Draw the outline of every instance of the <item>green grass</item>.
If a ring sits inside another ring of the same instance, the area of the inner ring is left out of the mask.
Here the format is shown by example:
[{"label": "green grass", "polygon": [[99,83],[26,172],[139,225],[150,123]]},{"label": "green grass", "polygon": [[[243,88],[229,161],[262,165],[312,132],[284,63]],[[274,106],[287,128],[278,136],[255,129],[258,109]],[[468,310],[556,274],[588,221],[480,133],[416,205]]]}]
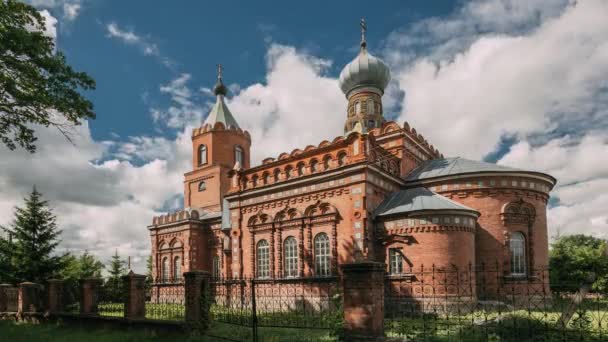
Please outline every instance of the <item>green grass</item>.
[{"label": "green grass", "polygon": [[[163,303],[154,303],[146,302],[146,319],[163,320],[176,320],[180,321],[184,320],[185,314],[185,307],[183,304]],[[98,312],[100,316],[109,317],[124,317],[124,303],[113,303],[103,302],[98,304]]]},{"label": "green grass", "polygon": [[[226,341],[212,336],[196,336],[178,335],[154,336],[143,332],[116,330],[95,330],[61,326],[54,324],[21,324],[8,321],[0,321],[0,341],[23,342],[37,341],[50,342],[69,342],[76,341],[99,342],[137,342],[141,341],[168,342],[182,341],[191,342],[214,341]],[[328,331],[317,330],[270,328],[261,328],[258,333],[259,341],[272,342],[291,341],[295,342],[324,341],[335,341],[335,338],[330,337]],[[251,341],[252,331],[250,327],[241,326],[219,323],[214,323],[210,328],[208,334],[223,337],[228,337],[235,340],[246,341]]]}]

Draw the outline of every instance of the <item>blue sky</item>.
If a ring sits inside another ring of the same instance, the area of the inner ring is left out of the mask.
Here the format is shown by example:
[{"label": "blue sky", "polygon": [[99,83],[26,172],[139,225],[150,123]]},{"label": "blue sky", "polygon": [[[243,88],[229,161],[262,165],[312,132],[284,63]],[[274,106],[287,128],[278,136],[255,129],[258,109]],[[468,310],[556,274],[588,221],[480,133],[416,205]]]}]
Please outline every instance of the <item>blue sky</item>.
[{"label": "blue sky", "polygon": [[[214,82],[217,62],[225,66],[226,81],[244,86],[264,81],[266,69],[265,55],[269,41],[291,45],[327,59],[334,60],[334,65],[326,72],[334,77],[351,58],[359,40],[359,20],[364,14],[369,26],[368,37],[372,49],[380,46],[391,31],[425,17],[446,15],[457,5],[451,1],[390,1],[384,6],[371,6],[366,1],[351,1],[347,7],[340,2],[317,1],[278,3],[274,1],[228,1],[182,2],[181,6],[174,2],[160,1],[101,1],[86,3],[80,15],[73,20],[59,23],[58,45],[67,56],[71,64],[93,76],[97,82],[97,88],[91,95],[98,118],[90,124],[94,139],[111,139],[110,132],[121,136],[155,134],[155,126],[150,119],[150,105],[166,106],[168,99],[159,92],[159,84],[164,84],[181,72],[190,72],[194,84],[210,87]],[[108,38],[107,25],[113,23],[123,30],[136,34],[146,41],[157,46],[159,53],[157,58],[144,55],[140,49],[117,40]],[[63,8],[50,8],[51,15],[61,18]],[[168,67],[162,64],[164,58],[172,64]]]},{"label": "blue sky", "polygon": [[447,156],[458,156],[549,173],[558,179],[547,213],[550,235],[580,233],[608,237],[608,86],[608,2],[604,0],[511,0],[347,2],[337,1],[291,3],[239,1],[212,2],[68,0],[30,0],[47,18],[47,31],[74,67],[95,77],[98,89],[87,94],[93,101],[98,118],[77,128],[72,146],[54,129],[38,128],[39,150],[34,156],[0,147],[0,224],[7,224],[14,208],[35,184],[53,205],[63,232],[62,248],[77,252],[87,249],[105,260],[118,248],[119,254],[132,256],[137,269],[141,269],[150,250],[147,228],[153,216],[182,206],[183,174],[191,169],[191,129],[203,122],[214,99],[208,94],[215,81],[217,62],[225,66],[224,80],[232,90],[227,103],[240,125],[252,134],[252,163],[343,134],[346,101],[336,82],[341,68],[357,54],[360,18],[365,17],[369,27],[367,38],[371,53],[382,58],[390,66],[392,79],[383,97],[386,118],[402,123],[406,121]]}]

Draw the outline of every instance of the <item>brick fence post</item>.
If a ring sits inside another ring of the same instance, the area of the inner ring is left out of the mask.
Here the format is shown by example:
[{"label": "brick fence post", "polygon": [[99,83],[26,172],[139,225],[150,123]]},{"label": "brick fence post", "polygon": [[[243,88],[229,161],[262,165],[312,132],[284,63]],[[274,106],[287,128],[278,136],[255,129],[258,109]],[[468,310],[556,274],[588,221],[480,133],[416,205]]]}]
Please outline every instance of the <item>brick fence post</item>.
[{"label": "brick fence post", "polygon": [[18,300],[18,313],[31,312],[36,312],[41,311],[43,305],[42,304],[42,285],[36,283],[28,282],[24,282],[19,284]]},{"label": "brick fence post", "polygon": [[343,276],[344,312],[344,332],[346,341],[382,341],[384,337],[384,281],[385,265],[377,262],[366,261],[364,262],[345,264],[341,265]]},{"label": "brick fence post", "polygon": [[100,286],[102,285],[102,280],[97,278],[90,278],[86,279],[79,279],[81,293],[80,304],[80,314],[85,315],[97,315],[98,311],[98,302]]},{"label": "brick fence post", "polygon": [[145,282],[146,276],[137,274],[130,270],[129,274],[122,277],[125,293],[126,291],[126,298],[124,308],[124,317],[130,319],[145,319],[146,312],[145,305]]},{"label": "brick fence post", "polygon": [[210,293],[209,289],[211,276],[209,272],[203,271],[184,272],[185,286],[185,318],[188,323],[204,323],[209,321],[209,312],[207,308],[203,308],[202,304],[211,302],[209,297]]},{"label": "brick fence post", "polygon": [[12,285],[8,284],[0,284],[0,312],[7,312],[8,310],[8,292]]},{"label": "brick fence post", "polygon": [[65,304],[63,288],[64,288],[64,280],[53,279],[48,281],[48,287],[47,291],[48,295],[47,309],[49,313],[56,313],[64,311],[64,304]]}]

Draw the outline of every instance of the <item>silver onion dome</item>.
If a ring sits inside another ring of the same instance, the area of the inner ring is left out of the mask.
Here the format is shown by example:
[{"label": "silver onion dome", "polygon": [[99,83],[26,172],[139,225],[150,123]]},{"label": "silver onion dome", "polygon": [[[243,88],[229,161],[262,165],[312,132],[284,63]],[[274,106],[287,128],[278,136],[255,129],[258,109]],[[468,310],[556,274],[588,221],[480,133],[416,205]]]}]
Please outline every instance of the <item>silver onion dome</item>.
[{"label": "silver onion dome", "polygon": [[383,93],[391,78],[388,66],[380,59],[370,54],[367,50],[367,44],[365,38],[365,34],[367,27],[363,18],[361,21],[362,34],[360,51],[357,57],[344,67],[340,74],[339,82],[342,92],[348,97],[353,90],[363,87],[371,87],[379,89]]},{"label": "silver onion dome", "polygon": [[357,88],[366,87],[372,87],[380,89],[383,93],[391,78],[388,66],[380,59],[370,54],[365,46],[362,46],[360,52],[356,58],[344,67],[340,74],[339,81],[340,87],[343,93],[348,97],[349,93]]}]

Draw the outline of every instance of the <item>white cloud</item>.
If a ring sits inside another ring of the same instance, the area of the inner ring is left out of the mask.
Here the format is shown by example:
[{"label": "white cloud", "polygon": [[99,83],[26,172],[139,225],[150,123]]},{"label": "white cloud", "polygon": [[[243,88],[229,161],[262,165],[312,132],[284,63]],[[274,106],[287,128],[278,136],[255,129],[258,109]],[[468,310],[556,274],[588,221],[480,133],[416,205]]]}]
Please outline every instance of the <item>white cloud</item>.
[{"label": "white cloud", "polygon": [[28,2],[37,8],[53,9],[57,9],[63,11],[63,18],[69,21],[73,21],[81,13],[83,0],[29,0]]},{"label": "white cloud", "polygon": [[[38,150],[33,156],[22,150],[13,151],[0,147],[0,167],[3,171],[0,175],[0,224],[7,224],[12,218],[13,207],[22,204],[22,198],[26,197],[34,185],[44,194],[44,198],[49,200],[58,218],[59,227],[63,230],[61,247],[78,253],[86,249],[106,260],[117,249],[124,256],[139,257],[134,261],[136,271],[144,272],[145,255],[149,254],[149,234],[146,228],[151,222],[152,217],[162,211],[165,203],[182,193],[183,173],[191,168],[190,139],[190,130],[186,129],[173,140],[157,137],[134,137],[125,142],[96,142],[91,138],[88,125],[84,124],[76,130],[75,146],[65,140],[56,130],[42,127],[37,128]],[[105,162],[95,162],[105,157]],[[116,150],[115,154],[110,154],[110,150]],[[137,159],[139,164],[129,161]]]},{"label": "white cloud", "polygon": [[56,45],[57,37],[57,22],[58,22],[56,18],[52,16],[48,10],[43,10],[39,12],[41,14],[45,21],[45,30],[44,34],[49,37],[52,38]]},{"label": "white cloud", "polygon": [[331,65],[330,61],[304,54],[291,47],[274,44],[268,50],[266,84],[257,83],[244,88],[227,103],[240,125],[252,134],[252,163],[259,163],[264,157],[276,157],[282,152],[304,147],[310,144],[316,145],[326,139],[331,139],[342,134],[344,121],[346,117],[346,99],[339,89],[337,80],[322,74]]},{"label": "white cloud", "polygon": [[[605,209],[607,204],[608,156],[608,87],[604,75],[608,74],[608,2],[600,0],[575,1],[527,1],[491,0],[469,2],[449,17],[425,20],[405,29],[392,33],[387,41],[385,56],[393,65],[393,77],[405,93],[399,121],[408,121],[446,155],[480,159],[496,150],[503,136],[513,137],[518,141],[498,163],[546,172],[558,178],[558,185],[553,194],[560,202],[548,211],[550,234],[581,232],[606,236],[607,220]],[[423,52],[417,55],[411,52],[415,49]]]},{"label": "white cloud", "polygon": [[404,103],[405,110],[399,120],[407,120],[445,153],[450,155],[461,154],[468,157],[480,158],[494,150],[501,136],[512,135],[522,138],[534,134],[546,134],[553,130],[573,125],[586,125],[593,126],[600,120],[605,126],[608,110],[591,106],[606,104],[604,76],[608,71],[608,3],[601,1],[583,1],[567,8],[561,16],[547,20],[527,35],[485,35],[476,40],[463,52],[437,62],[424,57],[416,61],[411,67],[395,71],[395,77],[406,92]]},{"label": "white cloud", "polygon": [[568,136],[552,140],[541,146],[532,147],[528,142],[524,141],[513,146],[508,153],[498,163],[529,169],[537,169],[549,173],[558,178],[558,185],[551,195],[559,199],[559,204],[548,210],[548,220],[550,235],[586,233],[608,238],[608,216],[606,210],[608,206],[608,148],[608,136],[603,132],[592,132],[578,140]]},{"label": "white cloud", "polygon": [[136,34],[133,30],[121,28],[117,23],[114,22],[106,24],[107,37],[117,39],[125,43],[136,47],[145,55],[155,57],[165,66],[171,68],[174,63],[168,58],[162,55],[156,43],[150,41],[150,38]]}]

